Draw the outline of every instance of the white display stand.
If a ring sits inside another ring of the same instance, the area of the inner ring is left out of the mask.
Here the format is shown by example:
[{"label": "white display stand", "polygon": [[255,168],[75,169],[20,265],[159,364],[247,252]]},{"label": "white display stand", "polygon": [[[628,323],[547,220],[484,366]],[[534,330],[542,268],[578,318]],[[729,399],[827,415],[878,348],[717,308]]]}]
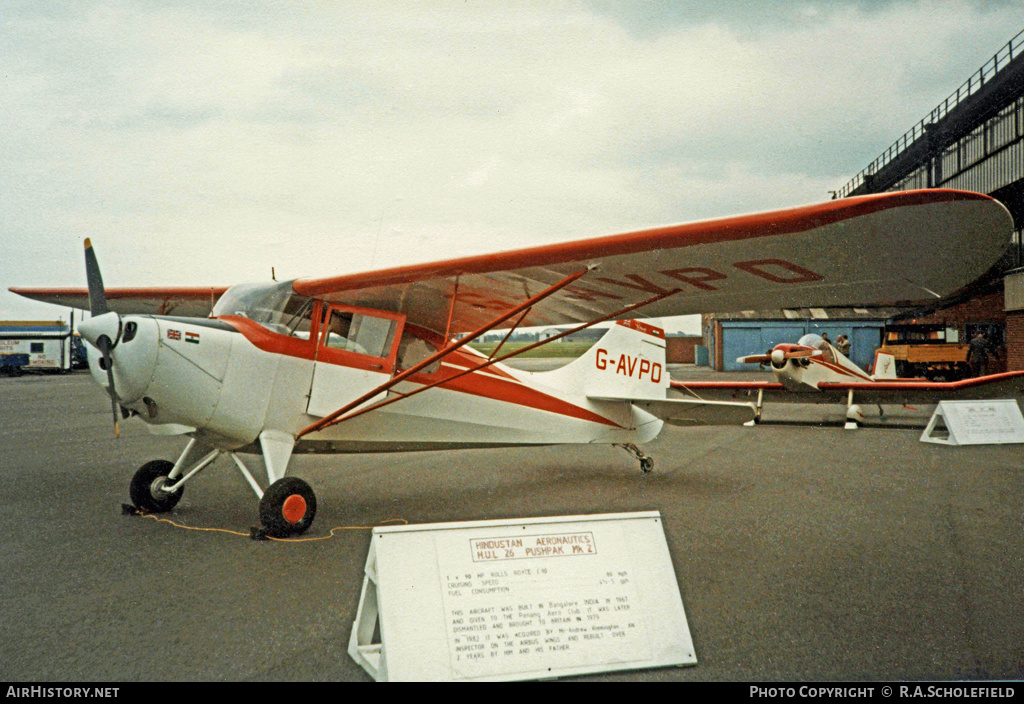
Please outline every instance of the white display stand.
[{"label": "white display stand", "polygon": [[921,441],[948,445],[1024,443],[1024,417],[1017,402],[1011,399],[1007,400],[969,401],[940,401],[921,437]]},{"label": "white display stand", "polygon": [[359,606],[350,637],[349,655],[377,681],[446,681],[543,679],[597,672],[696,664],[696,658],[659,512],[380,527],[373,530]]}]

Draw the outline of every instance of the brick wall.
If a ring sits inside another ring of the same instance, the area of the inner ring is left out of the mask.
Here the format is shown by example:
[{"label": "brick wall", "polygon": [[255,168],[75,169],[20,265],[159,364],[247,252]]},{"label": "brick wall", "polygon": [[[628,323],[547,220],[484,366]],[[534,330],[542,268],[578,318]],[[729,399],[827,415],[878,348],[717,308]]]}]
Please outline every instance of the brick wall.
[{"label": "brick wall", "polygon": [[918,317],[911,320],[904,319],[899,322],[934,323],[944,323],[951,327],[956,327],[961,330],[962,335],[965,323],[978,323],[983,322],[998,323],[1005,322],[1006,316],[1004,309],[1004,298],[1002,289],[991,293],[984,294],[959,304],[941,309],[927,316]]},{"label": "brick wall", "polygon": [[1024,370],[1024,311],[1006,312],[1006,336],[1007,340],[1006,353],[1006,359],[1007,371],[1015,371]]},{"label": "brick wall", "polygon": [[[1004,310],[1004,294],[1001,288],[996,291],[980,295],[972,299],[956,305],[941,309],[929,315],[911,319],[903,319],[898,322],[935,323],[943,323],[951,327],[956,327],[964,335],[964,326],[969,323],[1004,323],[1006,327],[1006,338],[1007,348],[1001,355],[1000,359],[990,362],[989,373],[997,373],[1008,371],[1024,370],[1024,312],[1008,313]],[[961,342],[968,342],[962,338]]]},{"label": "brick wall", "polygon": [[677,364],[691,364],[695,362],[695,346],[704,344],[703,337],[668,337],[666,340],[666,359],[668,363]]}]

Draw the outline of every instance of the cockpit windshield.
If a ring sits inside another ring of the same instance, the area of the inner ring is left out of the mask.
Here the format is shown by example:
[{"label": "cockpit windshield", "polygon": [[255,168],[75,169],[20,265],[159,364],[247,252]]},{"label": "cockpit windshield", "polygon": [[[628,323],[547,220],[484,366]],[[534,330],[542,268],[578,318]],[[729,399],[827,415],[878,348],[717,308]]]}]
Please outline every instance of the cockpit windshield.
[{"label": "cockpit windshield", "polygon": [[820,336],[814,333],[810,333],[805,335],[798,340],[798,344],[821,351],[821,359],[831,363],[836,362],[836,357],[830,344]]},{"label": "cockpit windshield", "polygon": [[273,283],[255,283],[241,284],[230,287],[220,298],[213,309],[213,316],[230,315],[245,317],[279,334],[290,335],[308,339],[311,323],[313,299],[294,293],[291,282]]},{"label": "cockpit windshield", "polygon": [[813,333],[810,333],[803,336],[799,339],[797,344],[816,349],[825,349],[827,345],[821,336]]}]

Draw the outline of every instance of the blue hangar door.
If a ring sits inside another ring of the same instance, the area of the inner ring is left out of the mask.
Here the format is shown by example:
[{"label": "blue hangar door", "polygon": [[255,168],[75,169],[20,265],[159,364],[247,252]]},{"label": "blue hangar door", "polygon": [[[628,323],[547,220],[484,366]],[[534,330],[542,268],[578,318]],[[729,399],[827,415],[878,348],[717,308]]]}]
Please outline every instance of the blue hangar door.
[{"label": "blue hangar door", "polygon": [[749,371],[758,369],[757,365],[736,363],[736,359],[742,356],[767,353],[778,343],[795,343],[806,333],[827,334],[831,342],[835,342],[840,334],[846,335],[851,341],[850,360],[865,370],[874,362],[874,353],[880,345],[884,321],[878,320],[859,321],[809,320],[795,320],[791,321],[727,321],[722,323],[722,371]]},{"label": "blue hangar door", "polygon": [[801,321],[786,322],[780,321],[761,321],[746,323],[734,323],[730,322],[722,324],[722,355],[723,371],[748,371],[757,369],[757,365],[742,364],[735,362],[738,357],[764,353],[771,350],[778,343],[794,343],[805,334],[805,323]]}]

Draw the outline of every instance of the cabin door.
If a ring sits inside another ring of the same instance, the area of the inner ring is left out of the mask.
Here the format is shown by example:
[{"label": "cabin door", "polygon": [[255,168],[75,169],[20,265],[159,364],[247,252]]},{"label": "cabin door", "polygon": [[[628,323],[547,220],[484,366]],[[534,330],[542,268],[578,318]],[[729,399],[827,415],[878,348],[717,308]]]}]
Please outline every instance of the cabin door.
[{"label": "cabin door", "polygon": [[[345,306],[325,306],[318,336],[316,357],[306,413],[318,417],[327,416],[389,380],[394,372],[399,340],[405,317],[397,314]],[[387,392],[382,392],[360,405],[369,405],[383,399]]]}]

